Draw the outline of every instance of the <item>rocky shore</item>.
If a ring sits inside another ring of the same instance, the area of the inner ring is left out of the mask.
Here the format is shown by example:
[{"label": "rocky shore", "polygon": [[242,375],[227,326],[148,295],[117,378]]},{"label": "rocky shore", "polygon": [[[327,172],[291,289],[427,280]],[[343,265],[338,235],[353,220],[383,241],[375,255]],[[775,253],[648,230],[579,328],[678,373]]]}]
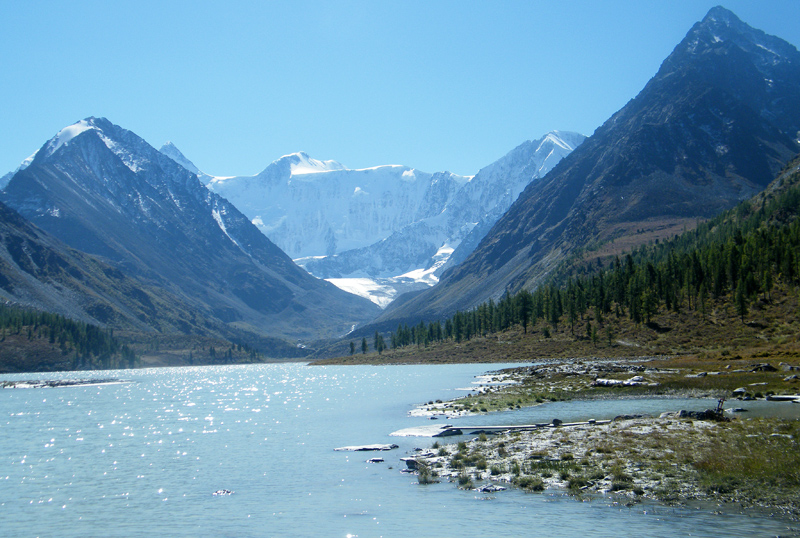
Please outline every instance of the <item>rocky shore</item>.
[{"label": "rocky shore", "polygon": [[473,387],[465,387],[466,396],[448,401],[431,401],[419,406],[411,414],[441,418],[453,418],[466,415],[518,408],[553,401],[654,396],[733,398],[744,400],[784,397],[790,398],[800,392],[800,378],[795,372],[800,370],[800,366],[782,362],[776,366],[745,360],[739,357],[724,361],[674,357],[649,356],[611,359],[603,358],[579,358],[542,360],[532,365],[509,368],[490,373],[477,379]]},{"label": "rocky shore", "polygon": [[[800,520],[800,426],[797,421],[776,419],[732,419],[736,406],[721,415],[713,410],[696,413],[665,413],[660,416],[621,416],[611,421],[564,425],[557,420],[549,426],[492,434],[488,430],[469,440],[448,444],[441,438],[429,448],[404,459],[410,472],[418,474],[420,484],[444,480],[452,481],[462,488],[493,492],[510,486],[532,492],[561,489],[576,495],[619,495],[626,504],[648,499],[671,503],[702,501],[737,508],[756,508]],[[490,374],[478,391],[452,401],[423,403],[415,413],[436,416],[460,416],[557,400],[636,397],[652,395],[714,396],[740,400],[785,399],[788,406],[797,390],[791,375],[795,365],[742,364],[730,360],[727,364],[681,363],[680,359],[651,357],[626,360],[581,359],[549,361],[531,366],[513,368]]]},{"label": "rocky shore", "polygon": [[621,417],[606,424],[586,424],[567,427],[558,426],[493,435],[483,435],[451,445],[436,441],[431,448],[404,459],[410,470],[419,474],[421,484],[443,479],[453,482],[461,488],[488,491],[515,487],[532,492],[561,489],[576,495],[611,494],[621,496],[627,504],[649,499],[678,504],[694,501],[708,501],[736,507],[757,507],[796,519],[800,518],[800,493],[790,479],[782,484],[780,476],[714,475],[712,468],[727,458],[734,460],[747,458],[749,454],[730,454],[733,438],[755,440],[745,451],[766,454],[778,453],[793,460],[797,451],[797,428],[787,428],[781,421],[753,420],[731,422],[682,418],[677,413],[656,417]]},{"label": "rocky shore", "polygon": [[116,378],[92,378],[94,379],[54,380],[34,380],[12,381],[0,381],[0,388],[53,388],[79,386],[110,384],[124,383],[127,382]]}]

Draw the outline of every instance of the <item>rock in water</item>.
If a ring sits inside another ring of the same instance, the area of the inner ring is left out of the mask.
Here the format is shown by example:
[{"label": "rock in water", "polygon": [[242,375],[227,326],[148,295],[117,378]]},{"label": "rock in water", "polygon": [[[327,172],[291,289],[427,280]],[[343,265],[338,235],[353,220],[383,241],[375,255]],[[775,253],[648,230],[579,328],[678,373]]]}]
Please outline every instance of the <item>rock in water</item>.
[{"label": "rock in water", "polygon": [[370,445],[360,445],[340,447],[333,450],[337,451],[386,451],[394,449],[399,448],[397,444],[372,444]]}]

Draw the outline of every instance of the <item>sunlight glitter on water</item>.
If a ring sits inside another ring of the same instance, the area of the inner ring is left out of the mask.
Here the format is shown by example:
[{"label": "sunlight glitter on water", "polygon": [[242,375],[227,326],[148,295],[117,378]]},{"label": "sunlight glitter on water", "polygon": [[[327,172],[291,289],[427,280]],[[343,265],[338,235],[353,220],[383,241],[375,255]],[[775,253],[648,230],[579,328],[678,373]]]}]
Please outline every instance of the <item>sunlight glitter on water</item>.
[{"label": "sunlight glitter on water", "polygon": [[[0,391],[0,413],[8,419],[0,424],[0,502],[8,535],[106,536],[191,536],[217,534],[244,536],[308,536],[323,535],[402,536],[458,535],[467,527],[471,533],[566,536],[591,533],[608,536],[684,534],[715,536],[722,524],[728,535],[780,534],[785,528],[769,520],[715,516],[709,512],[671,512],[656,506],[641,510],[614,508],[613,501],[597,500],[587,504],[556,494],[534,496],[508,490],[488,500],[447,483],[422,487],[400,472],[400,460],[417,447],[431,442],[414,438],[389,437],[390,432],[430,424],[426,418],[408,416],[415,403],[458,396],[455,387],[471,385],[474,376],[499,366],[468,365],[432,367],[313,367],[289,364],[141,370],[104,373],[133,383],[104,386]],[[336,446],[394,442],[401,448],[384,454],[385,464],[366,464],[367,456],[334,452]],[[80,372],[65,376],[102,377],[101,373]],[[230,490],[232,495],[212,496],[217,490]],[[552,407],[545,414],[566,412]]]}]

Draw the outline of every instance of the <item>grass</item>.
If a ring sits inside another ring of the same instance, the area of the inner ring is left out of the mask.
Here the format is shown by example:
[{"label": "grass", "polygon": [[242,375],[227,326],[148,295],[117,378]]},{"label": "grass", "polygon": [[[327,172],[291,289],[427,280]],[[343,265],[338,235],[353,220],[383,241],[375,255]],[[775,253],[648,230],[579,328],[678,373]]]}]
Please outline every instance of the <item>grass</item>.
[{"label": "grass", "polygon": [[714,443],[708,443],[701,448],[694,464],[700,475],[702,485],[709,492],[729,493],[738,489],[760,488],[781,489],[800,489],[800,453],[797,446],[797,439],[800,439],[800,425],[794,421],[778,421],[763,419],[753,419],[732,424]]}]

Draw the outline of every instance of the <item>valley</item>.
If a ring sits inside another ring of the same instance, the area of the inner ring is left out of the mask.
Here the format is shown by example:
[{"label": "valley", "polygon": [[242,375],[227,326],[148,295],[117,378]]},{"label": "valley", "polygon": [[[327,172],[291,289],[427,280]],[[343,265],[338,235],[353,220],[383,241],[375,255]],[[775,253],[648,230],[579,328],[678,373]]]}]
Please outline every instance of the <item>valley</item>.
[{"label": "valley", "polygon": [[[214,11],[215,27],[193,26],[209,14],[193,9],[168,31],[153,18],[153,35],[176,35],[189,26],[193,62],[177,62],[178,44],[159,47],[158,60],[169,66],[149,89],[132,88],[152,70],[119,52],[93,19],[30,64],[46,72],[83,29],[108,54],[43,85],[53,93],[108,94],[88,104],[110,117],[93,116],[81,98],[76,114],[36,141],[40,148],[0,179],[0,391],[4,523],[13,535],[262,535],[435,536],[471,533],[521,535],[798,535],[800,374],[800,53],[793,44],[751,26],[720,5],[646,47],[644,35],[673,25],[690,7],[675,7],[675,20],[652,21],[654,6],[602,6],[620,17],[586,42],[598,21],[554,39],[547,26],[577,14],[571,4],[510,4],[468,17],[479,5],[426,5],[440,17],[415,34],[415,21],[395,19],[408,8],[427,21],[419,6],[373,4],[332,25],[340,6],[291,6],[276,29],[271,15],[285,6],[279,2],[248,7],[270,15],[251,28],[253,56],[229,49],[216,26],[228,24],[228,14]],[[467,157],[487,133],[505,146],[476,170],[421,169],[385,157],[401,147],[454,147]],[[584,136],[571,112],[611,98],[586,62],[602,44],[605,56],[595,58],[617,87],[639,61],[650,70]],[[135,114],[107,103],[157,95],[174,79],[181,82],[166,111]],[[609,45],[646,12],[649,23],[631,34],[663,62]],[[210,174],[196,166],[227,150],[234,169],[261,172]],[[282,62],[277,50],[297,50],[314,44],[305,61]],[[156,147],[147,141],[174,130],[190,141]],[[505,109],[523,124],[499,130],[491,119]],[[564,131],[538,120],[563,106]],[[363,144],[377,165],[347,150],[347,144]],[[500,12],[509,18],[501,31],[488,32]],[[382,458],[335,447],[380,449]],[[48,100],[36,106],[61,122]],[[369,25],[369,47],[355,35]],[[137,25],[136,44],[148,41]],[[249,107],[229,114],[239,100]]]}]

